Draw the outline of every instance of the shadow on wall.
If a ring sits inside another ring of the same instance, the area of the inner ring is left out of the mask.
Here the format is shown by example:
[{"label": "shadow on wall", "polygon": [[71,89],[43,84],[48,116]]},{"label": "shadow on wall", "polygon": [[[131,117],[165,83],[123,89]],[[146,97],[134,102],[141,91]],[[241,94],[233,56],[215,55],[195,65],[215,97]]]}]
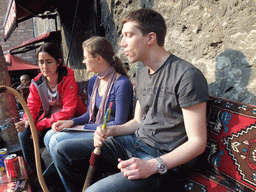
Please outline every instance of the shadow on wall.
[{"label": "shadow on wall", "polygon": [[256,96],[251,93],[247,90],[247,86],[250,78],[251,72],[251,67],[248,62],[246,57],[242,52],[235,50],[229,49],[217,56],[216,60],[215,79],[217,80],[209,85],[209,94],[215,96],[232,100],[245,103],[247,104],[256,105]]},{"label": "shadow on wall", "polygon": [[153,8],[154,4],[154,0],[141,0],[141,8],[147,8],[149,9]]}]

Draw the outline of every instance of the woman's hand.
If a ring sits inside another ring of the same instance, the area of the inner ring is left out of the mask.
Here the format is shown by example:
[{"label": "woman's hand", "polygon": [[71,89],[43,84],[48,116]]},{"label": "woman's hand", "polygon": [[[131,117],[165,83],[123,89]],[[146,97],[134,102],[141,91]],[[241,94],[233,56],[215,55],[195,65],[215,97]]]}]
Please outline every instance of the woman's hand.
[{"label": "woman's hand", "polygon": [[126,177],[130,180],[138,179],[142,179],[147,178],[152,175],[156,173],[157,173],[157,166],[158,164],[156,159],[147,160],[143,160],[138,158],[132,158],[124,161],[120,159],[118,159],[119,162],[118,167],[125,177]]},{"label": "woman's hand", "polygon": [[74,123],[72,120],[61,120],[59,121],[58,121],[52,124],[52,130],[55,132],[60,132],[62,129],[67,128],[71,128]]},{"label": "woman's hand", "polygon": [[23,132],[27,127],[28,129],[29,123],[28,121],[27,121],[20,121],[16,123],[15,122],[15,127],[18,132]]}]

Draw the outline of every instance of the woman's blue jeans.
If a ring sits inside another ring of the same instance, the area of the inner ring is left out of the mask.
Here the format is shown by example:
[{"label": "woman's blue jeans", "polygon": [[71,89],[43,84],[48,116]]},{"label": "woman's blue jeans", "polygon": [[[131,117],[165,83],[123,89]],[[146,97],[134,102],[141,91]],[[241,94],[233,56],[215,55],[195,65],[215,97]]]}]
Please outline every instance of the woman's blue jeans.
[{"label": "woman's blue jeans", "polygon": [[51,166],[55,166],[63,183],[65,188],[67,188],[64,180],[60,172],[56,166],[55,165],[55,155],[53,154],[53,150],[58,143],[63,141],[64,142],[71,143],[77,139],[81,138],[84,139],[93,138],[94,132],[78,132],[74,131],[64,132],[59,132],[55,133],[51,128],[45,135],[44,139],[44,143],[47,149],[50,154],[53,161],[54,165],[50,164],[49,168],[44,172],[44,176],[45,175],[51,174],[52,168]]},{"label": "woman's blue jeans", "polygon": [[52,151],[56,145],[57,144],[62,141],[72,139],[72,140],[82,138],[86,139],[90,139],[93,138],[94,134],[94,132],[89,132],[77,131],[59,132],[55,133],[51,128],[45,135],[44,139],[44,143],[48,151],[49,151],[52,157]]},{"label": "woman's blue jeans", "polygon": [[[157,190],[165,180],[171,176],[174,181],[179,169],[175,169],[168,171],[168,174],[161,175],[159,174],[155,174],[146,179],[132,180],[128,180],[117,168],[118,158],[125,160],[133,157],[137,157],[146,160],[154,158],[164,154],[164,152],[149,146],[139,139],[134,135],[125,135],[127,136],[111,137],[107,138],[101,148],[101,158],[97,168],[102,172],[113,172],[114,174],[100,180],[89,187],[86,192],[126,192],[136,191],[145,192]],[[55,165],[59,173],[65,187],[67,191],[81,191],[86,177],[89,165],[89,161],[92,151],[94,150],[93,139],[76,139],[69,143],[68,140],[60,142],[56,145],[53,151],[53,157]]]}]

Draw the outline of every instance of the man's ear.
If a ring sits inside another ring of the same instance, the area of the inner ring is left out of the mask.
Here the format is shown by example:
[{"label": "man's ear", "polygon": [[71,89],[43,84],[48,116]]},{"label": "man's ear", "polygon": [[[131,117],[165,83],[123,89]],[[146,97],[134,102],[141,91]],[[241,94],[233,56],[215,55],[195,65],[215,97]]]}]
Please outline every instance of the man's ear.
[{"label": "man's ear", "polygon": [[97,54],[96,58],[98,62],[100,62],[104,59],[103,58],[102,56]]},{"label": "man's ear", "polygon": [[152,32],[147,35],[148,44],[150,45],[156,42],[157,41],[156,37],[156,33]]}]

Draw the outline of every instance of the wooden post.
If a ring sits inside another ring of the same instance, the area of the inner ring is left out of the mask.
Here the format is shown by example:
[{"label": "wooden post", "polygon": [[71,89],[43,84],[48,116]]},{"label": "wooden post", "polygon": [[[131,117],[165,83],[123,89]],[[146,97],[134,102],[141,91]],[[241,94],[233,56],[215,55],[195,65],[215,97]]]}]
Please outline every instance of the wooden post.
[{"label": "wooden post", "polygon": [[[15,97],[11,93],[5,92],[0,94],[0,136],[3,142],[0,143],[0,148],[8,148],[9,153],[15,152],[20,150],[20,147],[17,132],[14,123],[19,121],[19,116],[16,104]],[[5,85],[11,87],[11,82],[5,59],[3,53],[1,45],[0,47],[0,85]]]}]

